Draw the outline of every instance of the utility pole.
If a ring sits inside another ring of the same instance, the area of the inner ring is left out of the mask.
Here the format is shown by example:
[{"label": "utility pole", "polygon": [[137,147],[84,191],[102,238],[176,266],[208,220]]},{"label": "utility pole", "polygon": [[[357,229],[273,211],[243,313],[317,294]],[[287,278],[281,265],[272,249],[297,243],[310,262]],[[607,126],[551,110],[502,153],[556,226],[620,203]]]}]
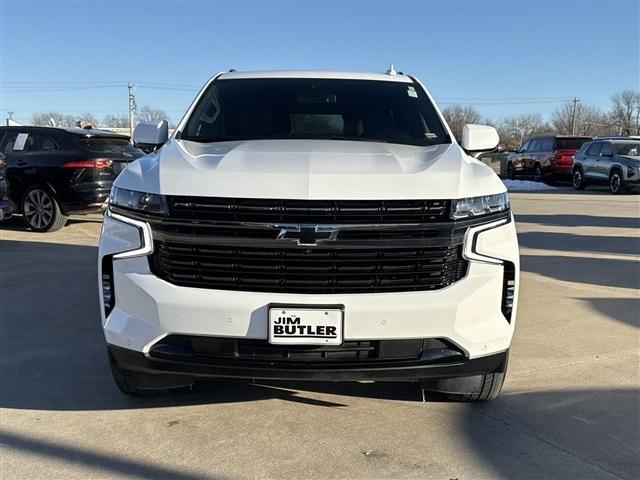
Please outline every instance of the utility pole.
[{"label": "utility pole", "polygon": [[12,116],[14,112],[7,112],[9,116],[8,117],[6,120],[6,125],[9,126],[10,126],[12,120]]},{"label": "utility pole", "polygon": [[135,100],[135,96],[133,92],[134,86],[133,82],[128,82],[128,105],[129,127],[129,134],[132,139],[133,134],[135,111],[137,110],[137,106]]},{"label": "utility pole", "polygon": [[571,135],[575,135],[576,112],[577,103],[581,100],[575,97],[574,97],[572,101],[573,105],[572,111],[571,128]]}]

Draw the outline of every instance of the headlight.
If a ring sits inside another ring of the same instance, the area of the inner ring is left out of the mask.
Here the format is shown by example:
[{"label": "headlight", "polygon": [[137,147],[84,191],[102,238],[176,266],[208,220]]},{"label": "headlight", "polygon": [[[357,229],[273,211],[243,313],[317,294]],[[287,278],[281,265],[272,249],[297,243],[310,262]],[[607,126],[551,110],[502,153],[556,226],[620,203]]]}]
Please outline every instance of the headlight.
[{"label": "headlight", "polygon": [[510,207],[507,193],[506,193],[453,200],[452,207],[450,215],[452,219],[460,219],[507,211]]},{"label": "headlight", "polygon": [[114,187],[112,187],[109,200],[110,205],[149,213],[164,214],[168,213],[168,209],[165,197],[162,195],[148,193],[135,191]]}]

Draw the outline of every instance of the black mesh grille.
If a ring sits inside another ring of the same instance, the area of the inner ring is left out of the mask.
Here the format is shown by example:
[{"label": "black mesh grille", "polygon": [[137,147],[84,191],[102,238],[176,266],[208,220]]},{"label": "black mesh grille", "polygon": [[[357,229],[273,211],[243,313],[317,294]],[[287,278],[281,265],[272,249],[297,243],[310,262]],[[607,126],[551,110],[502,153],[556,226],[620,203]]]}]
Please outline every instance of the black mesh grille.
[{"label": "black mesh grille", "polygon": [[330,200],[247,199],[183,196],[169,196],[168,201],[171,218],[238,222],[327,224],[390,223],[415,223],[447,220],[449,201],[442,200]]},{"label": "black mesh grille", "polygon": [[206,362],[232,361],[237,362],[292,364],[300,363],[309,364],[392,362],[414,361],[418,359],[436,361],[442,361],[465,357],[461,350],[446,340],[433,338],[425,339],[344,341],[341,345],[330,346],[274,345],[265,340],[179,335],[171,335],[161,340],[151,348],[149,354],[153,357],[171,360],[186,360]]},{"label": "black mesh grille", "polygon": [[437,247],[403,248],[348,248],[344,249],[313,247],[270,248],[188,244],[167,242],[155,242],[155,252],[150,258],[152,269],[156,275],[176,285],[217,289],[296,293],[351,293],[432,290],[445,287],[462,278],[466,272],[466,262],[462,257],[462,249],[460,245]]}]

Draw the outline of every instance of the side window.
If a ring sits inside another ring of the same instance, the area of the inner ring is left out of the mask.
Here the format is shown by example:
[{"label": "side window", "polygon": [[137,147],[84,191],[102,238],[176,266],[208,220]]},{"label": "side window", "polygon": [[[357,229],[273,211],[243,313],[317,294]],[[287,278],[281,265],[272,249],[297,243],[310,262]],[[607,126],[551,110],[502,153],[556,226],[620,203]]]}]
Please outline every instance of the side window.
[{"label": "side window", "polygon": [[603,156],[612,156],[613,154],[613,152],[610,144],[606,143],[603,143],[601,148],[600,155]]},{"label": "side window", "polygon": [[27,133],[13,133],[8,135],[7,141],[4,150],[4,154],[27,152],[36,150],[36,143],[35,136],[31,134]]},{"label": "side window", "polygon": [[533,139],[528,149],[529,152],[538,152],[540,151],[541,139]]},{"label": "side window", "polygon": [[602,145],[602,143],[597,142],[593,142],[590,146],[587,152],[588,155],[596,156],[599,155]]},{"label": "side window", "polygon": [[553,150],[554,140],[553,138],[549,137],[542,139],[541,150],[545,152],[549,152]]},{"label": "side window", "polygon": [[38,138],[40,149],[40,150],[45,151],[47,151],[58,150],[59,148],[58,144],[51,137],[42,135],[39,135]]}]

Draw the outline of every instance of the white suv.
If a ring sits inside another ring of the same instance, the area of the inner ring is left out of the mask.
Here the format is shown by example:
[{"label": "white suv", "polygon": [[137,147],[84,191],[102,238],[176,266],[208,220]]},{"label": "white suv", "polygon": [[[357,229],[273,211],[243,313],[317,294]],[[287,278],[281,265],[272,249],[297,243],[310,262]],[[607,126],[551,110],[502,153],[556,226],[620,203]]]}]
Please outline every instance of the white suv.
[{"label": "white suv", "polygon": [[103,326],[117,387],[129,395],[147,395],[189,386],[202,377],[312,380],[396,380],[420,382],[425,390],[442,392],[452,399],[465,401],[494,399],[502,387],[515,323],[519,265],[516,233],[504,185],[489,167],[474,159],[469,153],[493,149],[499,140],[493,127],[466,125],[460,147],[424,86],[413,77],[399,74],[288,71],[284,72],[232,72],[216,75],[205,85],[170,139],[165,122],[139,125],[134,134],[135,143],[162,147],[130,164],[115,181],[104,222],[99,251],[100,300]]}]

